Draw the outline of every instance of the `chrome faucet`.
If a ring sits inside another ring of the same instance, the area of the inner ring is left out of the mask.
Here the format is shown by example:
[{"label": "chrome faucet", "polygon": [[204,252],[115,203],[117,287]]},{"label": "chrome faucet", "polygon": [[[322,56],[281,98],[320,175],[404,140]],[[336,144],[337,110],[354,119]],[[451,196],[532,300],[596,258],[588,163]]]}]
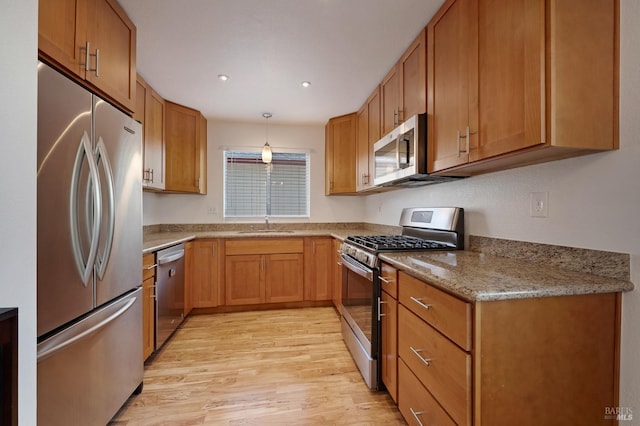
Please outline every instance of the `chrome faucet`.
[{"label": "chrome faucet", "polygon": [[269,230],[269,221],[268,216],[265,216],[265,230]]}]

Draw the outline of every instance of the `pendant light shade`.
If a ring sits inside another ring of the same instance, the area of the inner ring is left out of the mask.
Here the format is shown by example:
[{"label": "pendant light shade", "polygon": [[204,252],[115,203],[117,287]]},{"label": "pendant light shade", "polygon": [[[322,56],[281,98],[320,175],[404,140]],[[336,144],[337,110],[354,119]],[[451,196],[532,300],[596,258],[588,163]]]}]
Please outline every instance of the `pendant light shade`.
[{"label": "pendant light shade", "polygon": [[262,150],[262,161],[265,163],[271,163],[272,159],[272,151],[270,146],[268,142],[268,119],[273,115],[269,113],[263,113],[263,116],[266,120],[266,140]]}]

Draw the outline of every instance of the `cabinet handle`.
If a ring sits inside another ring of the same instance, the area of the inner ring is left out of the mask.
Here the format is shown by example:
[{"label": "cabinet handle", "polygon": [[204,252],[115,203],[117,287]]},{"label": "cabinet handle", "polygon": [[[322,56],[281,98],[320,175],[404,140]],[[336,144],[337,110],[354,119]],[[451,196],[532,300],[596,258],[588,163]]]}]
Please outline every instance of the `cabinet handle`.
[{"label": "cabinet handle", "polygon": [[312,243],[312,253],[315,254],[316,252],[316,244],[314,240]]},{"label": "cabinet handle", "polygon": [[384,277],[380,276],[379,278],[382,282],[386,284],[390,284],[394,282],[393,280],[390,280]]},{"label": "cabinet handle", "polygon": [[150,168],[149,170],[150,182],[153,183],[154,183],[154,169]]},{"label": "cabinet handle", "polygon": [[397,126],[398,124],[398,111],[396,110],[394,110],[394,126]]},{"label": "cabinet handle", "polygon": [[383,302],[379,296],[378,298],[378,321],[380,322],[383,316],[386,316],[386,314],[382,313],[382,304],[385,304],[389,302],[384,301]]},{"label": "cabinet handle", "polygon": [[215,257],[216,255],[216,246],[214,245],[212,245],[212,257]]},{"label": "cabinet handle", "polygon": [[[403,109],[398,109],[398,125],[404,121]],[[402,117],[401,115],[402,113]]]},{"label": "cabinet handle", "polygon": [[427,310],[429,310],[432,305],[430,304],[425,304],[422,300],[422,298],[418,298],[411,296],[410,299],[422,307]]},{"label": "cabinet handle", "polygon": [[340,262],[336,262],[336,263],[338,266],[342,266],[342,263]]},{"label": "cabinet handle", "polygon": [[466,154],[470,154],[470,136],[477,133],[478,132],[474,132],[470,131],[470,127],[468,125],[466,128]]},{"label": "cabinet handle", "polygon": [[95,58],[95,73],[96,77],[99,77],[99,49],[96,49]]},{"label": "cabinet handle", "polygon": [[418,412],[414,411],[414,409],[410,407],[410,411],[413,416],[416,420],[420,426],[424,426],[422,422],[420,421],[419,416],[426,413],[425,411],[420,411]]},{"label": "cabinet handle", "polygon": [[158,266],[157,263],[155,264],[146,266],[144,269],[147,270],[151,270]]},{"label": "cabinet handle", "polygon": [[427,367],[431,365],[432,359],[428,358],[425,358],[419,353],[423,351],[422,349],[417,350],[411,346],[410,345],[410,350],[424,363]]},{"label": "cabinet handle", "polygon": [[90,71],[89,66],[89,62],[90,56],[89,51],[90,47],[90,43],[87,41],[84,47],[80,49],[84,49],[85,51],[85,55],[84,63],[80,63],[81,66],[84,65],[85,71],[86,72]]}]

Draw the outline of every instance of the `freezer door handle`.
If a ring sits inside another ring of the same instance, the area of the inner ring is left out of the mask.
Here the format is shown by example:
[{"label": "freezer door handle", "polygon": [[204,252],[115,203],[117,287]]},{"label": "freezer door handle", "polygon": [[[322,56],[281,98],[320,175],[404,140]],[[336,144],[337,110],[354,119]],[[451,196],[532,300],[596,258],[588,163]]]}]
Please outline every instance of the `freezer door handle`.
[{"label": "freezer door handle", "polygon": [[[93,272],[94,263],[97,255],[102,211],[102,201],[98,170],[91,146],[91,141],[86,131],[85,131],[81,139],[76,155],[73,168],[70,193],[70,229],[73,252],[77,268],[84,286],[87,287],[87,284]],[[89,211],[89,204],[87,197],[85,209],[85,213],[88,219],[92,216],[91,225],[89,251],[86,262],[83,255],[78,226],[78,205],[79,187],[83,164],[86,156],[86,158],[89,169],[89,180],[92,185],[88,185],[87,196],[90,197],[89,192],[93,195],[93,212]]]},{"label": "freezer door handle", "polygon": [[[80,323],[75,327],[71,327],[48,341],[42,343],[38,349],[37,360],[39,362],[75,343],[102,329],[122,315],[135,303],[137,297],[130,297],[132,298],[122,300],[107,308],[103,312],[95,315],[100,315],[100,318],[106,316],[97,323],[84,325]],[[116,311],[111,313],[114,309]]]},{"label": "freezer door handle", "polygon": [[108,203],[107,210],[105,244],[102,252],[97,254],[96,259],[96,269],[99,279],[103,279],[111,252],[114,234],[115,216],[115,206],[114,181],[113,174],[104,142],[101,136],[98,141],[95,153],[95,159],[97,164],[102,166],[106,182],[107,201]]}]

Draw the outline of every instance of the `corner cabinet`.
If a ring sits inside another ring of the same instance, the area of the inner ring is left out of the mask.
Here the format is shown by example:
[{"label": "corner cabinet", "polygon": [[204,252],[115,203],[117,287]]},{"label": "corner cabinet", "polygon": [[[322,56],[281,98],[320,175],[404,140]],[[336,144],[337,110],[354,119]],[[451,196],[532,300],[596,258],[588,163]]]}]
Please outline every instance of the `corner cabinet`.
[{"label": "corner cabinet", "polygon": [[191,300],[194,308],[207,308],[216,307],[224,304],[223,268],[224,268],[224,247],[223,240],[215,239],[210,240],[205,239],[193,241],[193,265],[191,274],[192,280],[192,296]]},{"label": "corner cabinet", "polygon": [[206,185],[207,175],[206,171],[207,149],[207,124],[206,120],[199,111],[165,100],[165,131],[166,177],[165,190],[169,192],[206,194]]},{"label": "corner cabinet", "polygon": [[357,122],[357,113],[353,113],[330,119],[325,127],[325,195],[352,194],[356,193],[356,166]]},{"label": "corner cabinet", "polygon": [[165,190],[165,129],[164,125],[165,119],[165,100],[150,86],[141,77],[137,76],[137,88],[136,109],[133,118],[139,121],[143,124],[143,180],[142,178],[143,189],[160,190]]},{"label": "corner cabinet", "polygon": [[116,0],[47,0],[39,2],[38,43],[40,56],[80,80],[88,83],[103,95],[116,103],[128,112],[133,112],[135,108],[136,86],[136,28]]},{"label": "corner cabinet", "polygon": [[304,276],[303,272],[304,250],[304,243],[302,238],[285,239],[271,238],[269,239],[230,239],[225,241],[225,305],[246,305],[270,303],[298,302],[303,300],[304,292]]},{"label": "corner cabinet", "polygon": [[446,175],[470,175],[618,148],[618,1],[589,0],[586,4],[583,0],[510,2],[447,0],[428,25],[428,70],[427,74],[429,127],[428,171]]},{"label": "corner cabinet", "polygon": [[332,296],[333,276],[332,272],[333,256],[333,239],[329,237],[304,237],[304,300],[315,301],[327,301],[332,300]]}]

